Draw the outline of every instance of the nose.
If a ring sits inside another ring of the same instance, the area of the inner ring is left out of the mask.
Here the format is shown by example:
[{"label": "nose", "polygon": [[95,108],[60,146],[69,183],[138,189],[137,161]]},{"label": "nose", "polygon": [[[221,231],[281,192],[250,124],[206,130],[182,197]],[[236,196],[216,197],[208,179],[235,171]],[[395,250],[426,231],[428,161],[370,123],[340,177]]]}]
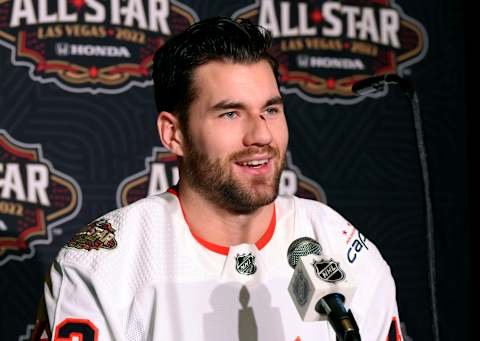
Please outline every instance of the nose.
[{"label": "nose", "polygon": [[244,143],[246,146],[250,146],[254,145],[261,146],[270,144],[272,141],[272,135],[268,124],[268,120],[261,114],[250,117],[247,124],[248,124],[244,138]]}]

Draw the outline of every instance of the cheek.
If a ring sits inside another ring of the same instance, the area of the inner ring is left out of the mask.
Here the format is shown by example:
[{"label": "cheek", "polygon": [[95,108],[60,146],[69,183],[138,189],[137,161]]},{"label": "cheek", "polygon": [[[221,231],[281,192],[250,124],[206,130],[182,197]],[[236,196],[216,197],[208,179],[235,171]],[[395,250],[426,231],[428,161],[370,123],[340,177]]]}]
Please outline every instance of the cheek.
[{"label": "cheek", "polygon": [[281,120],[278,125],[275,126],[275,134],[277,143],[279,148],[283,150],[284,149],[286,150],[288,143],[289,137],[288,128],[285,120]]},{"label": "cheek", "polygon": [[218,129],[212,129],[199,135],[197,141],[197,147],[208,155],[210,159],[224,159],[239,149],[235,141],[238,135],[238,134],[232,131],[221,131]]}]

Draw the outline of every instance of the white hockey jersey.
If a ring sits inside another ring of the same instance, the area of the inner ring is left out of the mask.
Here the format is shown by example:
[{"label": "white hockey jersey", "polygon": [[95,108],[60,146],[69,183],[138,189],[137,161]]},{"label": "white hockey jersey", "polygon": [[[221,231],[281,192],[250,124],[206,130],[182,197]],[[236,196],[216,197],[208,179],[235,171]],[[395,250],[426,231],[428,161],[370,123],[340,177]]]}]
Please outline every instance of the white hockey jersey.
[{"label": "white hockey jersey", "polygon": [[359,326],[363,341],[401,341],[394,283],[389,268],[374,245],[337,213],[322,203],[290,196],[277,198],[271,223],[263,237],[256,244],[243,244],[227,248],[209,243],[192,234],[173,189],[163,194],[143,199],[123,208],[116,210],[89,224],[87,230],[79,233],[60,252],[51,268],[51,282],[45,288],[45,301],[53,340],[75,340],[75,336],[84,341],[123,341],[150,340],[189,341],[195,340],[216,341],[234,340],[243,341],[336,341],[335,333],[326,321],[314,322],[302,322],[287,290],[293,271],[287,263],[287,250],[291,242],[297,238],[307,236],[317,240],[327,255],[342,255],[348,264],[345,273],[354,276],[357,289],[350,307]]}]

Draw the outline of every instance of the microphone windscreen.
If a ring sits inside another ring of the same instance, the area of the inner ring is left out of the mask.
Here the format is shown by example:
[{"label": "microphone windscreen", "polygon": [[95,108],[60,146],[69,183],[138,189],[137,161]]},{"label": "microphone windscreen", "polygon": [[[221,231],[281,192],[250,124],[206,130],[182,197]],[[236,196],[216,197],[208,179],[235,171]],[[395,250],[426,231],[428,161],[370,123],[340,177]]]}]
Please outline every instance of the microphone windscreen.
[{"label": "microphone windscreen", "polygon": [[287,252],[287,256],[289,264],[294,270],[300,258],[300,257],[312,254],[315,255],[322,255],[322,248],[320,244],[315,240],[311,238],[307,237],[302,237],[293,241],[290,245]]}]

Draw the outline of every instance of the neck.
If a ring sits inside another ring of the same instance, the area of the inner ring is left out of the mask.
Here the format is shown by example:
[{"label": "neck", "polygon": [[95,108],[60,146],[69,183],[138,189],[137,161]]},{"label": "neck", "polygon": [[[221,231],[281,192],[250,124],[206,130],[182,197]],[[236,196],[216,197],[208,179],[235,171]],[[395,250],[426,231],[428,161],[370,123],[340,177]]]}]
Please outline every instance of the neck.
[{"label": "neck", "polygon": [[266,231],[272,218],[274,207],[274,203],[259,208],[249,213],[243,213],[233,212],[209,201],[191,187],[180,181],[179,186],[179,199],[182,205],[185,217],[192,232],[202,239],[214,244],[225,246],[230,246],[245,243],[254,243],[258,241]]}]

